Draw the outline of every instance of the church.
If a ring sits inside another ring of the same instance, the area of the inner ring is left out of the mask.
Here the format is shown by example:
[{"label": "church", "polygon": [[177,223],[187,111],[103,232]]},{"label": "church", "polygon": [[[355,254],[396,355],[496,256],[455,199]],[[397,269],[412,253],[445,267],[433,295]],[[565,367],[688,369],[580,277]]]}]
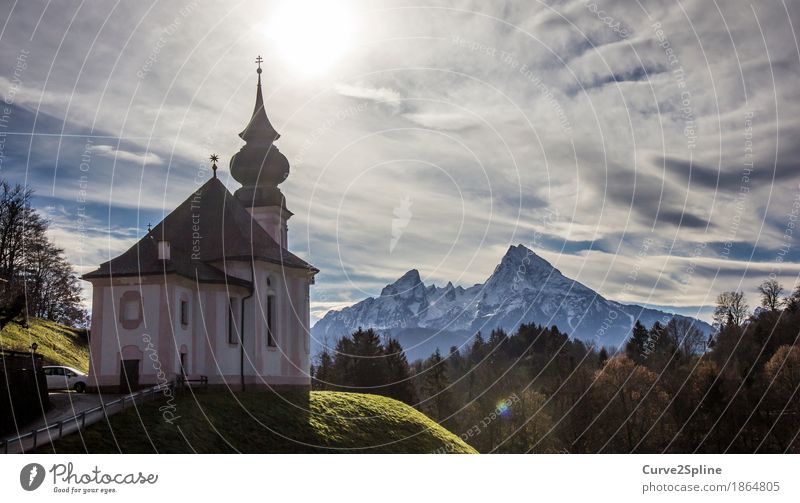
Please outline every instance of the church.
[{"label": "church", "polygon": [[318,270],[288,250],[287,223],[292,214],[278,185],[289,176],[289,162],[273,143],[281,137],[268,118],[262,101],[260,55],[255,105],[250,121],[239,135],[246,144],[230,159],[231,176],[243,185],[232,195],[217,177],[216,155],[211,156],[213,176],[128,250],[82,277],[93,285],[90,349],[89,390],[121,393],[182,378],[207,381],[209,387],[234,390],[269,389],[275,390],[310,389],[310,324],[309,291]]}]

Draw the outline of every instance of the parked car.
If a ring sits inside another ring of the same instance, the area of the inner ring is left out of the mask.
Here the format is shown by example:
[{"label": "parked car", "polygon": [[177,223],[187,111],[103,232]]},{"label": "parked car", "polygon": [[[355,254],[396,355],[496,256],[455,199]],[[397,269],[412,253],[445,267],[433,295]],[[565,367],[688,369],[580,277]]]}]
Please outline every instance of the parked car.
[{"label": "parked car", "polygon": [[87,375],[73,368],[64,366],[44,366],[43,370],[46,376],[48,390],[74,390],[77,392],[86,392]]}]

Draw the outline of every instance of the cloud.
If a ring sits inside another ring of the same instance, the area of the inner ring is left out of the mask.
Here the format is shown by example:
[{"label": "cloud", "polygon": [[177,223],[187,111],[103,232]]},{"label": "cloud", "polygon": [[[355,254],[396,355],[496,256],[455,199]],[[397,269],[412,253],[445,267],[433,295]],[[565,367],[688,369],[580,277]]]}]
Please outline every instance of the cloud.
[{"label": "cloud", "polygon": [[658,212],[659,222],[665,222],[678,227],[704,228],[708,226],[709,222],[700,216],[691,213],[685,210],[675,209],[668,209]]},{"label": "cloud", "polygon": [[423,112],[417,113],[406,113],[402,114],[403,117],[415,123],[427,128],[449,131],[454,131],[466,129],[481,124],[481,119],[473,115],[456,113]]},{"label": "cloud", "polygon": [[125,161],[129,161],[143,164],[158,165],[163,164],[163,160],[156,154],[152,152],[144,153],[136,153],[115,148],[109,145],[93,145],[88,147],[88,150],[101,156]]},{"label": "cloud", "polygon": [[402,96],[398,91],[387,87],[372,87],[364,85],[359,85],[341,83],[333,85],[335,92],[342,96],[359,99],[362,99],[386,104],[395,107],[399,107]]},{"label": "cloud", "polygon": [[[263,90],[269,118],[282,135],[278,146],[292,161],[291,174],[281,187],[294,214],[290,234],[291,247],[322,269],[312,296],[315,313],[373,294],[412,267],[436,281],[469,284],[485,279],[509,243],[540,241],[541,251],[566,263],[563,270],[615,299],[645,236],[664,239],[662,257],[648,259],[636,289],[624,301],[699,306],[712,302],[717,291],[756,284],[772,256],[783,246],[798,191],[800,104],[797,94],[800,64],[790,21],[798,16],[797,7],[767,2],[743,9],[731,2],[709,10],[704,0],[683,0],[680,5],[647,0],[644,9],[631,9],[628,0],[604,0],[603,11],[623,24],[631,36],[623,39],[581,1],[500,4],[463,0],[458,9],[408,6],[402,9],[357,8],[366,35],[329,75],[302,80],[276,54],[264,53]],[[97,233],[81,239],[69,225],[54,230],[62,243],[84,239],[88,249],[130,246],[149,220],[155,223],[194,191],[196,173],[211,151],[228,157],[241,148],[240,132],[252,113],[256,74],[252,59],[266,49],[255,20],[269,18],[270,3],[252,0],[216,8],[198,6],[166,32],[154,19],[174,20],[176,12],[167,5],[99,5],[91,11],[63,2],[43,10],[37,2],[20,2],[10,15],[0,46],[0,58],[13,64],[0,79],[0,97],[15,91],[1,176],[30,184],[48,204],[62,204],[74,219],[78,195],[91,207]],[[735,262],[693,284],[685,299],[675,300],[677,263],[690,257],[696,243],[707,243],[710,256],[725,242],[736,242]],[[393,207],[410,194],[414,215],[392,254],[388,257]],[[683,92],[687,90],[698,143],[687,148]],[[89,172],[79,170],[88,135],[96,135]],[[782,279],[789,287],[798,261],[793,242]],[[678,59],[673,66],[653,27],[657,22]],[[748,175],[748,197],[736,208],[743,174]],[[232,191],[238,186],[221,163],[219,176]],[[752,113],[752,145],[745,143],[745,118]],[[27,67],[16,73],[13,63],[28,50]],[[745,174],[744,156],[752,146],[753,171]],[[353,100],[380,106],[355,108]],[[108,257],[86,256],[87,264]]]},{"label": "cloud", "polygon": [[338,301],[334,302],[314,301],[310,302],[310,308],[311,324],[312,326],[330,310],[340,310],[350,306],[358,302],[362,299],[351,301]]}]

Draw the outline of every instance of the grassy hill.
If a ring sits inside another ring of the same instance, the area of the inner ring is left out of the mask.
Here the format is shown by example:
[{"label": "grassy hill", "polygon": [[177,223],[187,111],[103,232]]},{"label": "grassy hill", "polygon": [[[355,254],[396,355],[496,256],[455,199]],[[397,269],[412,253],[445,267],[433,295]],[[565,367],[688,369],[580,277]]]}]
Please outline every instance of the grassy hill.
[{"label": "grassy hill", "polygon": [[[312,392],[306,396],[294,396],[290,400],[265,392],[225,393],[200,392],[195,395],[185,391],[175,400],[174,414],[179,418],[172,424],[165,422],[159,408],[164,401],[151,402],[139,407],[138,412],[132,408],[110,418],[110,428],[104,421],[88,427],[81,435],[74,434],[55,443],[55,453],[234,453],[306,453],[327,452],[406,453],[429,453],[441,450],[459,453],[476,453],[474,449],[415,409],[395,400],[375,395],[333,392]],[[41,452],[53,452],[52,448]]]},{"label": "grassy hill", "polygon": [[33,341],[38,344],[37,352],[43,355],[47,364],[65,365],[75,368],[84,372],[88,371],[89,351],[86,331],[72,328],[52,322],[34,318],[29,321],[29,328],[26,329],[15,323],[8,324],[0,333],[0,348],[8,350],[23,351],[28,351]]}]

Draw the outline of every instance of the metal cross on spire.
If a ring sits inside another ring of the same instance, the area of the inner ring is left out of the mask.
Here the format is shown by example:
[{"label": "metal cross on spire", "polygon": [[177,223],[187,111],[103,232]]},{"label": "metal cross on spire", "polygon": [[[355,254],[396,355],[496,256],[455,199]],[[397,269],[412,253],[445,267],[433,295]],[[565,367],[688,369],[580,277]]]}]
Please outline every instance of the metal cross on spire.
[{"label": "metal cross on spire", "polygon": [[257,64],[258,65],[257,72],[258,73],[260,74],[262,71],[260,66],[263,61],[263,58],[259,55],[258,55],[255,61]]},{"label": "metal cross on spire", "polygon": [[217,166],[216,162],[217,162],[219,158],[216,154],[211,154],[210,159],[212,162],[213,177],[216,178],[217,176]]}]

